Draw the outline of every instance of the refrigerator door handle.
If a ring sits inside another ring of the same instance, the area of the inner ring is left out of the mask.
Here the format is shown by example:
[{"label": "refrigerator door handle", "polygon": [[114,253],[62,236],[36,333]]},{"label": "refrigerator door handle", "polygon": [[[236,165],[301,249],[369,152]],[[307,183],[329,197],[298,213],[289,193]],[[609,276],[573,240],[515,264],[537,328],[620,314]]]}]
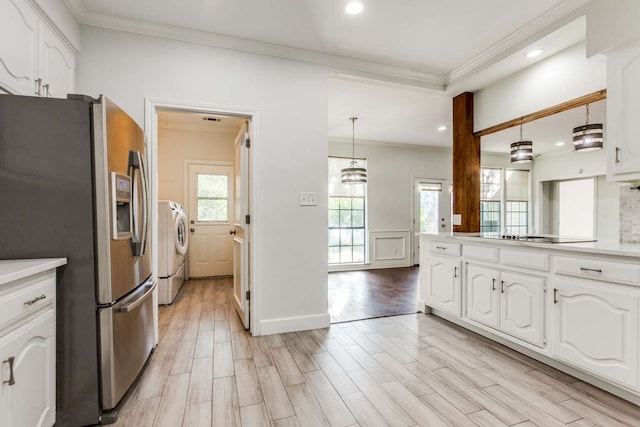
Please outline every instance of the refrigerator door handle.
[{"label": "refrigerator door handle", "polygon": [[156,286],[155,282],[152,282],[150,278],[137,292],[136,292],[128,298],[124,300],[113,308],[114,313],[127,313],[132,311],[142,304],[150,293],[154,290]]},{"label": "refrigerator door handle", "polygon": [[[136,193],[133,198],[134,211],[132,215],[133,228],[132,247],[134,256],[142,256],[146,251],[146,246],[148,227],[149,208],[146,172],[143,157],[139,151],[130,151],[129,174],[133,183],[135,183]],[[139,224],[139,219],[137,215],[138,207],[138,202],[137,191],[141,191],[142,211],[142,224]],[[139,177],[139,183],[135,176],[136,170]],[[140,225],[142,229],[139,234]]]}]

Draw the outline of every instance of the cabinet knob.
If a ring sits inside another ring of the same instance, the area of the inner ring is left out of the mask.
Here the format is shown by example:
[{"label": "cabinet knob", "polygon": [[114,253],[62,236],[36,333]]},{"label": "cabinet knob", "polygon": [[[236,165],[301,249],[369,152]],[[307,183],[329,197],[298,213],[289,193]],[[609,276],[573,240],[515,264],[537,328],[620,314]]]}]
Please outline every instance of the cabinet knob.
[{"label": "cabinet knob", "polygon": [[3,381],[3,384],[7,384],[10,386],[15,384],[14,371],[13,367],[14,365],[14,357],[12,356],[2,362],[4,363],[2,364],[7,363],[9,364],[9,369],[10,373],[9,380],[7,380]]}]

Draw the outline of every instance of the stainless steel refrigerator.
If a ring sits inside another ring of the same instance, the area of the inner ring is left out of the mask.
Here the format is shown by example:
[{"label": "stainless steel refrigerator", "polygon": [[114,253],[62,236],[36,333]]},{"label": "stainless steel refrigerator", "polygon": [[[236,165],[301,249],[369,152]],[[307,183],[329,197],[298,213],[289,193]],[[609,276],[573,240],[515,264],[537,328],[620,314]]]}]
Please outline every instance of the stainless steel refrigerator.
[{"label": "stainless steel refrigerator", "polygon": [[56,426],[83,426],[110,420],[115,407],[141,371],[154,345],[152,292],[156,285],[151,280],[149,237],[149,208],[148,179],[145,167],[145,140],[143,131],[126,113],[106,97],[96,99],[72,95],[67,99],[61,99],[0,95],[0,259],[67,257],[68,265],[58,272],[56,303]]}]

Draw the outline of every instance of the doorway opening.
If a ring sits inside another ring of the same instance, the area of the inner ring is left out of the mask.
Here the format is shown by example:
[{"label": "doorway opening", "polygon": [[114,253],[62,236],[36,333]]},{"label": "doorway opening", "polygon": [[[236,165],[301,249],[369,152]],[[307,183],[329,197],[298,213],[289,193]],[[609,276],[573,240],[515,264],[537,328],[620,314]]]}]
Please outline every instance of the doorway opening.
[{"label": "doorway opening", "polygon": [[450,180],[422,178],[415,178],[413,187],[414,191],[413,200],[413,246],[412,257],[414,266],[419,265],[420,253],[420,234],[424,233],[431,234],[437,234],[443,232],[451,231],[452,194],[452,184]]},{"label": "doorway opening", "polygon": [[[256,111],[198,104],[146,100],[146,126],[149,139],[149,160],[152,179],[152,206],[158,206],[158,200],[172,200],[182,205],[186,214],[189,242],[185,263],[187,279],[199,279],[217,277],[231,277],[233,284],[233,304],[245,328],[253,330],[257,320],[251,313],[256,311],[250,301],[252,282],[251,244],[252,240],[251,225],[251,156],[250,151],[251,137],[258,118]],[[152,255],[157,269],[158,247],[158,228],[153,226]],[[153,224],[157,224],[157,209],[152,209]]]}]

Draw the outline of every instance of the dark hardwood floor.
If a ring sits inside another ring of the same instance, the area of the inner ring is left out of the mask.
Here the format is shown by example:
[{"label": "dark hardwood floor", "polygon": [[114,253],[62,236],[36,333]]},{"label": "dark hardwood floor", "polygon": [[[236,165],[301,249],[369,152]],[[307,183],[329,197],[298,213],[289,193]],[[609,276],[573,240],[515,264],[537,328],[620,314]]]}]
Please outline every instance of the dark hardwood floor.
[{"label": "dark hardwood floor", "polygon": [[415,313],[418,293],[419,271],[418,267],[409,267],[405,268],[380,269],[360,271],[338,272],[330,272],[328,278],[329,310],[332,323],[342,322],[394,315]]}]

